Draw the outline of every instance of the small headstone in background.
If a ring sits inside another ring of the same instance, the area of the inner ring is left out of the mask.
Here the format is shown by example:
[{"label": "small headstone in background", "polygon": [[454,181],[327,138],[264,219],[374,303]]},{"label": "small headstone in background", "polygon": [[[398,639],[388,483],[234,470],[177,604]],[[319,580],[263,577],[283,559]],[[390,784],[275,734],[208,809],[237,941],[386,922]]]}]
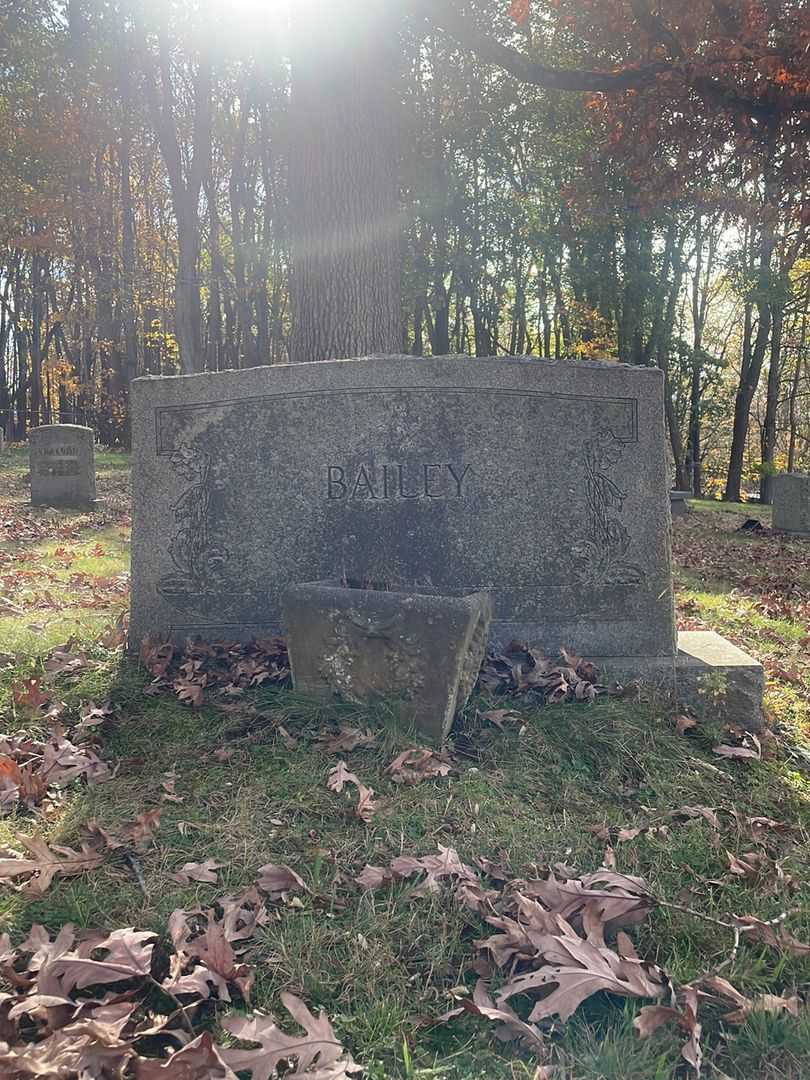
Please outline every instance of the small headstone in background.
[{"label": "small headstone in background", "polygon": [[77,508],[92,508],[95,504],[96,492],[94,456],[94,431],[84,426],[59,424],[42,426],[29,430],[29,451],[32,505]]},{"label": "small headstone in background", "polygon": [[670,500],[671,518],[675,518],[687,516],[691,512],[691,508],[687,502],[687,498],[691,497],[691,491],[674,490],[670,490]]},{"label": "small headstone in background", "polygon": [[796,472],[777,475],[773,479],[773,529],[786,532],[810,535],[810,474]]}]

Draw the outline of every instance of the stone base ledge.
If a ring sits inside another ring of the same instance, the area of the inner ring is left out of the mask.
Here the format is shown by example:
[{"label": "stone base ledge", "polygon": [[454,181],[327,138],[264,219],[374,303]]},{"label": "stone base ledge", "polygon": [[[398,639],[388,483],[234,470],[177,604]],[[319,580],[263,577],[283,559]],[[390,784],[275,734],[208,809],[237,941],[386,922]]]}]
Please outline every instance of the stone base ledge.
[{"label": "stone base ledge", "polygon": [[749,731],[760,731],[763,726],[762,704],[764,688],[764,670],[761,664],[731,642],[713,631],[681,631],[678,636],[678,650],[675,656],[606,657],[591,658],[605,678],[623,680],[636,679],[674,697],[680,706],[688,709],[698,717],[736,724]]}]

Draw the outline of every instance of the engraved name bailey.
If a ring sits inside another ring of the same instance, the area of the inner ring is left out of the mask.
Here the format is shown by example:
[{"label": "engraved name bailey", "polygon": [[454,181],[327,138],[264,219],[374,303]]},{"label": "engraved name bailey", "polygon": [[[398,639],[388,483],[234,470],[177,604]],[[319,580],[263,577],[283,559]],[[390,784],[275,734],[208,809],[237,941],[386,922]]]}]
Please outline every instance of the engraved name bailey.
[{"label": "engraved name bailey", "polygon": [[472,466],[446,463],[406,464],[388,463],[380,466],[360,464],[359,468],[350,468],[338,465],[327,465],[326,470],[326,495],[329,500],[359,499],[372,500],[462,498],[473,473]]}]

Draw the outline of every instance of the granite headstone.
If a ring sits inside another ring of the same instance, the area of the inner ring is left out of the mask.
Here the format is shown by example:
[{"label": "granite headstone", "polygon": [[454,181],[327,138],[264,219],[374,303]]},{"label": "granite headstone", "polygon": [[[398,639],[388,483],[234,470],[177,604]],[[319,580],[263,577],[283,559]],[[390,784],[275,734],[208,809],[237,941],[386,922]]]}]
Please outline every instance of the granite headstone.
[{"label": "granite headstone", "polygon": [[553,652],[563,644],[596,659],[650,657],[672,662],[675,649],[661,371],[602,362],[556,362],[533,359],[376,357],[134,381],[131,394],[134,446],[131,646],[149,634],[243,640],[283,630],[281,598],[287,584],[350,577],[456,595],[488,590],[494,599],[493,639],[527,639]]},{"label": "granite headstone", "polygon": [[59,424],[36,427],[29,431],[29,448],[31,499],[33,505],[73,508],[91,508],[95,505],[96,489],[94,454],[94,433],[91,428],[75,425]]},{"label": "granite headstone", "polygon": [[810,474],[800,473],[785,473],[773,477],[772,485],[773,499],[773,527],[778,530],[793,533],[810,535]]}]

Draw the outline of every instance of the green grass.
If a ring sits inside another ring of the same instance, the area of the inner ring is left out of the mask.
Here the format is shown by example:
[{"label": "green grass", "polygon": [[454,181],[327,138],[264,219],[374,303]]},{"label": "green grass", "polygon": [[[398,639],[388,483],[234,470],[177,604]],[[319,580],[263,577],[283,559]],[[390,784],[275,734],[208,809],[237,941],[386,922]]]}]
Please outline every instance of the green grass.
[{"label": "green grass", "polygon": [[693,509],[714,511],[728,513],[740,514],[750,518],[757,518],[765,522],[770,522],[772,511],[771,507],[753,502],[728,502],[712,499],[697,499],[689,497],[688,503]]},{"label": "green grass", "polygon": [[[774,680],[768,700],[786,741],[770,761],[747,763],[720,760],[710,752],[720,728],[708,721],[685,737],[676,734],[664,701],[609,699],[593,706],[521,707],[523,725],[501,732],[476,722],[477,701],[467,708],[464,748],[456,774],[403,789],[385,771],[397,750],[411,744],[384,709],[314,703],[279,689],[257,689],[240,698],[241,711],[225,713],[211,701],[194,711],[167,695],[145,696],[149,676],[132,661],[92,644],[98,624],[114,619],[121,599],[101,610],[36,612],[44,629],[29,632],[11,616],[0,617],[0,651],[18,653],[16,667],[0,672],[0,701],[6,730],[30,730],[31,720],[13,706],[8,688],[18,676],[38,670],[47,647],[63,639],[73,619],[97,667],[56,684],[70,719],[85,701],[110,699],[116,712],[102,730],[105,758],[119,766],[114,779],[90,789],[75,784],[57,813],[45,819],[22,813],[0,818],[0,848],[16,848],[16,833],[38,831],[55,843],[76,844],[91,818],[109,827],[160,806],[163,818],[154,844],[140,857],[145,893],[127,863],[114,857],[92,873],[56,882],[39,900],[0,886],[0,927],[17,940],[34,921],[54,930],[69,920],[79,927],[138,926],[164,935],[173,909],[198,907],[252,883],[260,865],[285,862],[301,874],[310,889],[299,906],[281,906],[256,936],[248,959],[258,969],[253,1005],[276,1012],[281,990],[289,989],[328,1011],[337,1032],[373,1080],[437,1077],[449,1080],[531,1080],[536,1065],[514,1046],[499,1043],[483,1021],[467,1018],[435,1025],[459,985],[473,986],[473,942],[487,933],[482,919],[453,905],[446,896],[414,899],[405,883],[364,895],[352,881],[366,863],[385,865],[399,853],[423,855],[450,844],[466,862],[478,855],[507,859],[516,875],[535,875],[538,868],[561,861],[585,872],[601,866],[605,847],[591,826],[631,827],[670,821],[670,833],[613,844],[619,871],[643,875],[656,895],[678,907],[659,907],[633,936],[639,952],[685,983],[730,957],[733,935],[684,908],[715,918],[750,913],[769,920],[790,909],[789,930],[810,941],[810,779],[789,748],[806,725],[804,686]],[[700,509],[675,530],[685,550],[706,549],[696,566],[679,569],[679,600],[689,617],[719,628],[781,663],[798,658],[806,627],[792,614],[766,614],[756,606],[774,584],[738,587],[741,564],[769,570],[717,515]],[[685,1075],[679,1063],[680,1033],[668,1027],[646,1042],[635,1038],[631,1023],[640,1005],[596,995],[548,1036],[556,1080],[667,1080]],[[735,1030],[709,1009],[705,1017],[706,1075],[743,1080],[796,1080],[810,1073],[810,1020],[759,1016]],[[351,795],[331,793],[324,782],[336,759],[317,748],[315,736],[338,719],[380,730],[377,745],[344,755],[349,767],[375,790],[379,808],[370,826],[353,817]],[[743,943],[724,976],[746,993],[809,994],[810,963]],[[83,573],[117,574],[126,568],[125,518],[103,513],[76,520],[75,558]],[[797,883],[795,891],[773,891],[772,884],[727,880],[728,852],[740,855],[756,846],[770,854]],[[169,877],[184,863],[210,857],[222,864],[217,885],[180,886]],[[753,845],[730,811],[788,822],[792,828]],[[59,576],[57,539],[6,545],[7,553],[33,552],[32,565]],[[723,824],[719,842],[703,818],[677,825],[669,814],[682,805],[715,807]],[[10,468],[6,496],[14,512],[23,514],[18,475]],[[173,768],[180,802],[163,802],[162,779]],[[100,480],[113,491],[126,470],[116,462]],[[298,743],[291,750],[268,719],[281,722]],[[729,559],[710,560],[720,542]],[[223,747],[232,753],[226,762],[213,757]],[[87,554],[100,541],[105,556]]]},{"label": "green grass", "polygon": [[[105,680],[119,716],[106,735],[106,756],[131,762],[113,782],[76,792],[50,834],[55,841],[74,844],[90,817],[111,825],[150,807],[164,806],[157,845],[142,858],[147,897],[126,867],[113,862],[86,876],[55,884],[44,898],[32,903],[13,893],[2,898],[3,922],[17,936],[36,920],[54,929],[68,920],[83,927],[135,925],[165,933],[166,919],[176,907],[204,906],[216,896],[249,885],[264,862],[289,863],[311,888],[301,909],[286,909],[259,934],[253,959],[259,965],[256,1006],[272,1009],[286,987],[327,1009],[358,1059],[372,1065],[372,1076],[405,1077],[400,1048],[406,1040],[416,1071],[437,1068],[446,1077],[509,1076],[515,1051],[504,1051],[478,1023],[467,1019],[423,1030],[421,1017],[436,1017],[449,1006],[451,988],[470,980],[471,938],[483,935],[484,924],[441,899],[412,900],[405,885],[361,895],[349,880],[368,862],[383,865],[402,852],[426,855],[440,843],[454,846],[464,860],[506,852],[516,873],[530,873],[532,865],[564,861],[587,871],[600,866],[604,846],[587,828],[602,823],[628,827],[661,817],[682,804],[709,805],[803,824],[797,834],[775,842],[786,872],[807,880],[810,856],[806,833],[809,785],[780,764],[705,766],[707,738],[680,738],[660,710],[619,700],[594,706],[526,708],[524,734],[471,730],[478,757],[455,777],[400,789],[385,775],[385,767],[403,741],[390,732],[380,746],[346,755],[348,765],[379,793],[380,809],[371,827],[354,819],[349,798],[328,791],[324,781],[335,759],[317,749],[312,740],[331,716],[378,726],[379,715],[359,709],[324,709],[281,691],[256,691],[250,701],[263,714],[279,714],[299,745],[290,751],[277,736],[227,741],[235,717],[210,707],[195,712],[168,699],[143,696],[144,677],[132,663],[115,661],[66,696],[73,706]],[[775,917],[787,899],[733,883],[706,893],[695,874],[718,880],[726,870],[725,848],[739,854],[751,846],[727,818],[720,848],[702,819],[673,827],[669,839],[639,839],[616,847],[619,871],[644,875],[660,897],[677,901],[685,887],[697,887],[687,904],[716,917],[735,911]],[[643,1044],[631,1035],[633,1007],[595,1000],[560,1036],[556,1054],[571,1078],[670,1076],[677,1060],[677,1039],[667,1034]],[[638,948],[684,982],[728,957],[732,941],[712,924],[662,908],[636,936]],[[810,982],[810,962],[776,960],[748,947],[726,975],[746,993],[791,991]],[[220,884],[181,887],[168,877],[185,862],[210,856],[223,864]],[[790,921],[796,936],[810,936],[810,910],[804,893],[788,901],[805,909]],[[181,803],[161,803],[161,778],[174,766]],[[211,754],[225,745],[235,750],[230,762],[218,763]],[[21,822],[5,822],[0,844],[8,844]],[[727,1063],[724,1070],[732,1077],[756,1076]],[[801,1061],[809,1064],[810,1043],[804,1040]]]}]

